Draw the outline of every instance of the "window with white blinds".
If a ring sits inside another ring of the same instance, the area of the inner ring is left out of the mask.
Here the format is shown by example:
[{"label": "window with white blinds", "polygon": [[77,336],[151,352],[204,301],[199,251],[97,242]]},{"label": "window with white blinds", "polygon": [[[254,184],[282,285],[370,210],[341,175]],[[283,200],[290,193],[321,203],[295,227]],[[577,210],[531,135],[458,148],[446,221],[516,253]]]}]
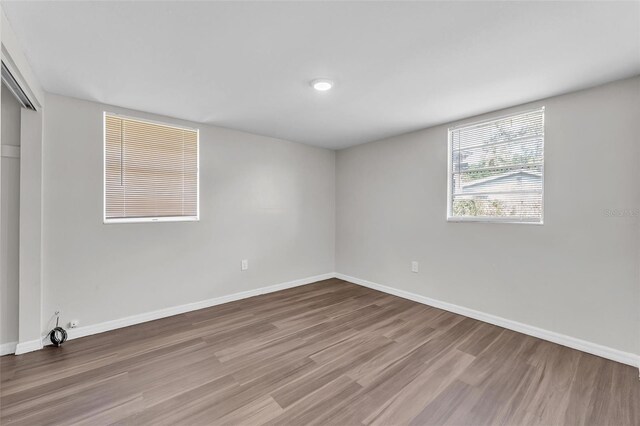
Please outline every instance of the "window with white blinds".
[{"label": "window with white blinds", "polygon": [[104,223],[119,222],[171,221],[198,220],[199,215],[198,164],[198,130],[141,120],[105,113],[104,118],[104,147],[105,151],[104,164]]},{"label": "window with white blinds", "polygon": [[485,221],[531,223],[543,223],[544,141],[544,108],[534,110],[449,129],[449,177],[448,220],[457,221]]}]

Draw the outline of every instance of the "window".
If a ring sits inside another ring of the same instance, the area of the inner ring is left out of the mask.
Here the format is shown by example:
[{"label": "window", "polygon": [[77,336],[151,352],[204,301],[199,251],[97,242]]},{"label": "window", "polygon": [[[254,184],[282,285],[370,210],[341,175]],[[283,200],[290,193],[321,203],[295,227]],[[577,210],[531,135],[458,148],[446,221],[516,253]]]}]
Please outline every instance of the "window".
[{"label": "window", "polygon": [[536,223],[541,224],[543,220],[544,144],[544,108],[449,129],[449,164],[448,221],[478,221]]},{"label": "window", "polygon": [[104,222],[182,221],[189,220],[198,220],[199,215],[198,184],[198,130],[157,123],[105,113],[104,118],[104,147],[105,151],[104,164]]}]

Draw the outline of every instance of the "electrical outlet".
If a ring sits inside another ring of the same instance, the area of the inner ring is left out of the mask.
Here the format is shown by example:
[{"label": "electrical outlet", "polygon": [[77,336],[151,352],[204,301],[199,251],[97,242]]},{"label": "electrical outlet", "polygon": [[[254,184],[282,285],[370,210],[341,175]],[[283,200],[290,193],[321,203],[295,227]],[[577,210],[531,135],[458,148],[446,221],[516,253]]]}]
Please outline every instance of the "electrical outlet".
[{"label": "electrical outlet", "polygon": [[412,261],[411,264],[411,272],[416,273],[420,272],[419,271],[419,263],[416,261]]},{"label": "electrical outlet", "polygon": [[241,262],[241,270],[243,271],[248,270],[249,266],[248,259],[243,259]]},{"label": "electrical outlet", "polygon": [[69,327],[72,328],[77,328],[79,325],[79,320],[75,319],[77,320],[71,320],[69,324]]}]

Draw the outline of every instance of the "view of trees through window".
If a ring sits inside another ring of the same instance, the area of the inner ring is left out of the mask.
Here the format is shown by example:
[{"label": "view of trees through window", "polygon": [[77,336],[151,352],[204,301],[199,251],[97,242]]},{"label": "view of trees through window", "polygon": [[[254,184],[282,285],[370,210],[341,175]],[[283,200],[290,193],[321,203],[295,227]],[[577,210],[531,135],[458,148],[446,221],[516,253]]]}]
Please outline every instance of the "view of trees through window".
[{"label": "view of trees through window", "polygon": [[540,109],[494,120],[456,128],[450,130],[450,210],[449,216],[453,219],[476,218],[483,217],[528,222],[541,222],[543,201],[544,121],[544,110]]}]

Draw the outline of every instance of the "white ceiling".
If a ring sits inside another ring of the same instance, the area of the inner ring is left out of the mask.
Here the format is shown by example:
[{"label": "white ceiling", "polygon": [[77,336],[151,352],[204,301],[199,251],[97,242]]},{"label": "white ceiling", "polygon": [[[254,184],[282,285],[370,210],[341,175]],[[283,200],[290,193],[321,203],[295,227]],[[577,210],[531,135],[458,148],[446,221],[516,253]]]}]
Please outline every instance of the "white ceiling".
[{"label": "white ceiling", "polygon": [[[3,7],[44,90],[64,95],[331,148],[341,148],[627,77],[640,73],[640,2],[615,3],[611,2],[261,2],[3,2]],[[334,79],[335,89],[324,93],[316,92],[307,85],[316,76]]]}]

